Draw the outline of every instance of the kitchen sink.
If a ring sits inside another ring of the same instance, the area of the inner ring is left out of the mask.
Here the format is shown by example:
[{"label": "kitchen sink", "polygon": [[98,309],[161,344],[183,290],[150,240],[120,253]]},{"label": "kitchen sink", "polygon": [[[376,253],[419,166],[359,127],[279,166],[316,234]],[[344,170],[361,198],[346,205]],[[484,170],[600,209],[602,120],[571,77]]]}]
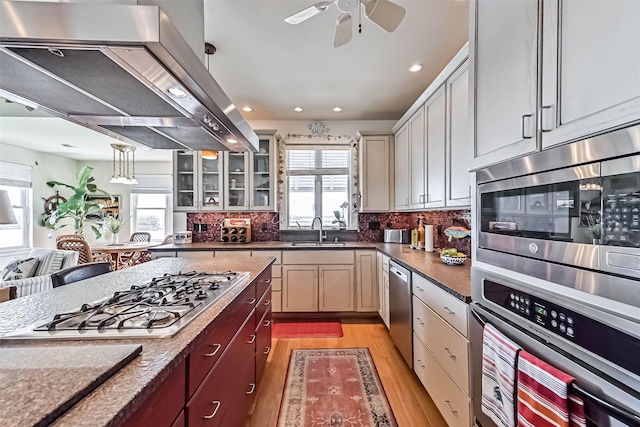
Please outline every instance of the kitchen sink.
[{"label": "kitchen sink", "polygon": [[293,242],[292,241],[291,246],[310,247],[341,247],[346,246],[346,242]]}]

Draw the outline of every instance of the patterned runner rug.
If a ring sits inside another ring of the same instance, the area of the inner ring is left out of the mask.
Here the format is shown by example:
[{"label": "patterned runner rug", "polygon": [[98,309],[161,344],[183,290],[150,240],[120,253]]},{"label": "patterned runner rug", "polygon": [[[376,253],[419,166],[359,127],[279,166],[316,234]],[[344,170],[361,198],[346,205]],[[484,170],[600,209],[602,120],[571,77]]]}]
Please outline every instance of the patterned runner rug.
[{"label": "patterned runner rug", "polygon": [[343,336],[342,327],[340,321],[274,321],[272,332],[273,338],[339,338]]},{"label": "patterned runner rug", "polygon": [[292,350],[278,426],[286,427],[398,427],[382,387],[368,348],[353,348],[349,349],[296,349]]}]

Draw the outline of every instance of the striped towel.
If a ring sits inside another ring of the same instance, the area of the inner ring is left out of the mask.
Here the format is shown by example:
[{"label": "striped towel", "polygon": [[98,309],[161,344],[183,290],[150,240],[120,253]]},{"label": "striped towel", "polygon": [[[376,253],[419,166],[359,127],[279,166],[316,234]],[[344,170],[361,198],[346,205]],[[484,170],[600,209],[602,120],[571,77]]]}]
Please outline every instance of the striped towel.
[{"label": "striped towel", "polygon": [[570,423],[570,427],[585,427],[587,426],[583,399],[578,397],[573,394],[569,393],[569,403]]},{"label": "striped towel", "polygon": [[569,427],[569,408],[568,389],[574,378],[523,350],[519,353],[518,368],[517,397],[518,401],[518,427]]},{"label": "striped towel", "polygon": [[482,411],[500,427],[515,427],[516,423],[514,401],[515,368],[517,355],[521,348],[501,333],[490,324],[486,324],[484,328],[483,337],[482,391]]}]

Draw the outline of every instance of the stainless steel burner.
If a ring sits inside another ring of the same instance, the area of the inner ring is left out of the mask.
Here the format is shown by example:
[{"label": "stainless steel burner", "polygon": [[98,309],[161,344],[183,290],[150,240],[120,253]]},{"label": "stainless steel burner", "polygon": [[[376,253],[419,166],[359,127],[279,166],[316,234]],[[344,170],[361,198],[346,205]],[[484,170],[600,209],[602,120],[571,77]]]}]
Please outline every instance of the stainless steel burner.
[{"label": "stainless steel burner", "polygon": [[160,337],[172,336],[234,285],[248,276],[246,272],[193,272],[166,274],[139,285],[133,285],[130,289],[116,292],[110,297],[89,303],[68,312],[55,315],[51,320],[33,325],[28,328],[11,333],[3,338],[53,338],[60,339]]}]

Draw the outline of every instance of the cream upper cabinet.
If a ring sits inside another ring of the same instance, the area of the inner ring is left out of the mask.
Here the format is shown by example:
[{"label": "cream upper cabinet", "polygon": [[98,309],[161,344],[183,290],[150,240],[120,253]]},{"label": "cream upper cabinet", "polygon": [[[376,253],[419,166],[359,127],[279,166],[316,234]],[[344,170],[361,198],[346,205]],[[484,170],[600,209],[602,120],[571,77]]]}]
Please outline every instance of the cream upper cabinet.
[{"label": "cream upper cabinet", "polygon": [[284,265],[282,271],[282,312],[311,312],[318,311],[318,267],[311,265]]},{"label": "cream upper cabinet", "polygon": [[409,150],[409,128],[407,123],[399,129],[395,135],[395,197],[396,201],[395,206],[396,210],[405,210],[409,208],[409,196],[410,180],[409,161],[410,157]]},{"label": "cream upper cabinet", "polygon": [[378,298],[377,275],[376,266],[377,268],[376,251],[355,251],[356,257],[356,273],[357,277],[356,300],[356,311],[361,312],[374,312],[378,311]]},{"label": "cream upper cabinet", "polygon": [[319,275],[318,301],[319,307],[319,311],[354,311],[354,306],[355,285],[354,274],[354,269],[353,265],[318,265]]},{"label": "cream upper cabinet", "polygon": [[472,153],[473,142],[469,112],[469,63],[467,61],[447,80],[447,109],[446,168],[446,206],[469,206],[471,202],[471,176],[469,169]]},{"label": "cream upper cabinet", "polygon": [[409,120],[409,126],[408,130],[409,134],[409,172],[410,176],[409,189],[409,209],[423,208],[425,201],[425,176],[426,171],[425,158],[425,150],[426,146],[425,139],[426,135],[425,128],[425,109],[423,105]]},{"label": "cream upper cabinet", "polygon": [[540,121],[543,148],[584,138],[593,134],[620,127],[640,119],[640,51],[637,44],[640,39],[640,2],[636,1],[545,1],[543,11],[542,97]]},{"label": "cream upper cabinet", "polygon": [[446,90],[446,86],[442,85],[434,94],[425,105],[426,133],[426,149],[425,194],[423,197],[424,207],[429,208],[444,207],[445,203],[445,137],[446,123],[445,118],[446,102],[445,98]]},{"label": "cream upper cabinet", "polygon": [[472,163],[472,168],[479,168],[536,151],[538,147],[536,122],[537,114],[537,79],[538,27],[539,23],[538,0],[521,0],[515,1],[493,0],[472,0],[471,5],[471,14],[474,24],[470,36],[470,47],[471,69],[475,69],[473,95],[474,93],[475,129],[475,157]]},{"label": "cream upper cabinet", "polygon": [[394,210],[394,161],[393,136],[387,135],[361,135],[359,139],[359,199],[358,206],[360,212],[388,212]]}]

